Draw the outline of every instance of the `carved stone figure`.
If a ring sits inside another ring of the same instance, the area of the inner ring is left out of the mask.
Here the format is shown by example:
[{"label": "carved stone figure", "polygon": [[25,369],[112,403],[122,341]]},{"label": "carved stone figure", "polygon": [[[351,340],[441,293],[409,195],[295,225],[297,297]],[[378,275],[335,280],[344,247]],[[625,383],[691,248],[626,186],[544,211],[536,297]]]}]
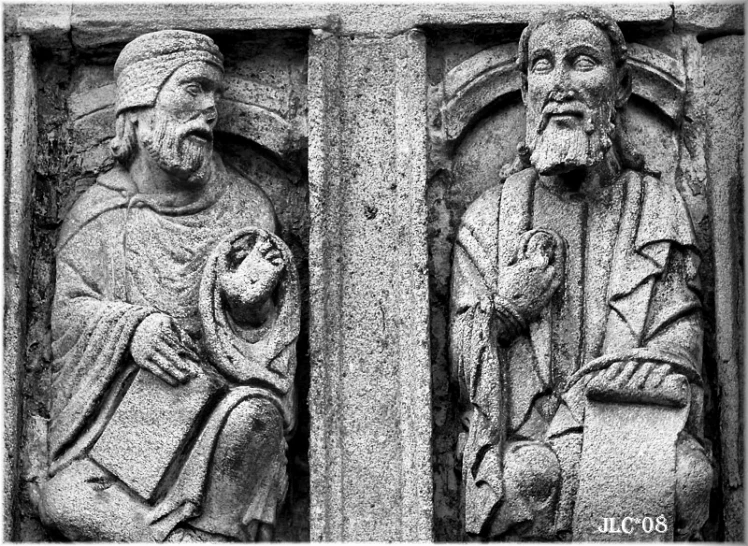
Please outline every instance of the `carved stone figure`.
[{"label": "carved stone figure", "polygon": [[120,165],[100,177],[76,204],[63,225],[57,248],[57,282],[52,318],[54,364],[49,434],[50,476],[42,491],[42,519],[73,540],[124,541],[246,541],[271,539],[277,510],[286,493],[286,440],[294,426],[295,343],[299,330],[299,288],[290,251],[275,234],[276,218],[272,204],[260,188],[225,166],[213,149],[216,103],[223,79],[223,57],[210,37],[186,31],[167,30],[139,36],[123,49],[114,68],[117,84],[116,135],[110,146]]},{"label": "carved stone figure", "polygon": [[469,207],[462,220],[454,253],[451,301],[451,358],[458,371],[468,430],[461,437],[466,532],[487,537],[592,540],[663,538],[685,539],[696,534],[707,518],[713,469],[703,441],[702,326],[697,247],[689,214],[676,188],[663,183],[629,149],[617,129],[617,114],[632,93],[625,41],[616,23],[600,11],[585,9],[548,15],[531,23],[521,35],[517,63],[523,78],[522,94],[526,109],[526,139],[504,182],[488,190]]}]

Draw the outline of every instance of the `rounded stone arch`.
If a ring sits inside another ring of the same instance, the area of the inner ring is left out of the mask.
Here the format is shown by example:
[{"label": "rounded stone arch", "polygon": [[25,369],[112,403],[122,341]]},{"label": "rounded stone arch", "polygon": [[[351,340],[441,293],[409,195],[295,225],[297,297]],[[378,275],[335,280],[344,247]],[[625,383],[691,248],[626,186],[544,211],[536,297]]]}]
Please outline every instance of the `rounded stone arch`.
[{"label": "rounded stone arch", "polygon": [[[517,145],[524,141],[524,107],[521,101],[521,76],[516,67],[517,43],[510,43],[487,48],[470,57],[450,70],[439,85],[441,95],[434,115],[440,122],[439,136],[435,139],[436,149],[441,149],[443,157],[449,157],[448,167],[452,174],[456,192],[468,203],[497,181],[501,167],[515,158]],[[682,121],[686,85],[685,70],[681,61],[651,47],[636,43],[629,43],[629,63],[632,74],[632,97],[621,113],[620,121],[622,133],[634,150],[643,156],[648,169],[661,172],[665,181],[673,183],[678,160],[678,129]]]},{"label": "rounded stone arch", "polygon": [[[225,81],[226,91],[217,104],[219,119],[216,129],[219,139],[222,134],[246,139],[282,162],[290,161],[307,143],[299,120],[285,117],[262,99],[263,87],[249,79],[228,75]],[[68,108],[71,113],[73,136],[77,151],[82,153],[82,163],[100,164],[109,142],[114,135],[116,88],[112,75],[101,67],[94,67],[87,73],[81,74],[79,82],[68,99]]]},{"label": "rounded stone arch", "polygon": [[[517,44],[512,43],[491,47],[483,50],[462,62],[447,73],[443,82],[444,95],[440,109],[446,141],[459,141],[474,123],[476,118],[493,104],[506,102],[509,97],[516,97],[521,88],[521,77],[516,67]],[[653,48],[632,42],[629,46],[629,61],[633,83],[633,95],[661,113],[673,123],[678,124],[682,114],[685,91],[685,69],[679,61]]]}]

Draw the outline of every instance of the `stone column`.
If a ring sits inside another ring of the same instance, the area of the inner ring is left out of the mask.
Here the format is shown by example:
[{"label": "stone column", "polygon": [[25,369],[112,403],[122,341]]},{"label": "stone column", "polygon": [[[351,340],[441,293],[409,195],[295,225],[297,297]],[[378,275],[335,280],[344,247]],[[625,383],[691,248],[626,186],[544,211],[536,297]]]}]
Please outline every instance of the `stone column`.
[{"label": "stone column", "polygon": [[3,376],[4,388],[4,537],[6,541],[14,540],[14,526],[19,468],[19,448],[24,356],[26,349],[26,310],[29,270],[31,201],[36,141],[36,78],[29,36],[22,36],[5,42],[6,63],[5,72],[6,127],[5,131],[6,143],[5,187],[6,195],[5,222],[5,250],[4,283],[5,287]]},{"label": "stone column", "polygon": [[407,541],[432,539],[431,415],[425,193],[426,179],[426,48],[424,36],[417,30],[393,36],[337,35],[315,30],[311,39],[309,59],[309,153],[311,233],[310,237],[311,307],[311,442],[310,453],[311,496],[311,541]]},{"label": "stone column", "polygon": [[720,409],[722,492],[724,506],[725,540],[739,542],[743,540],[743,515],[744,505],[741,469],[743,462],[741,431],[743,424],[743,413],[740,407],[740,395],[744,382],[741,372],[743,360],[742,334],[744,330],[743,275],[741,253],[743,246],[743,163],[743,86],[744,70],[743,55],[745,43],[743,36],[727,36],[708,41],[703,47],[702,64],[704,71],[707,136],[709,140],[706,157],[709,186],[709,201],[712,224],[712,251],[714,262],[714,281],[717,378],[720,391]]}]

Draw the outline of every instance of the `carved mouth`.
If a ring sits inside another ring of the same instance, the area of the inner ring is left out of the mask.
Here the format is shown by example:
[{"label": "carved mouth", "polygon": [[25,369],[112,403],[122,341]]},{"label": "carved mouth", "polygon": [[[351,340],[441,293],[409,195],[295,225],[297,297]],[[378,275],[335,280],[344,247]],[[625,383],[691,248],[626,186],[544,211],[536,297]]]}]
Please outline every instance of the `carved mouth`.
[{"label": "carved mouth", "polygon": [[550,116],[553,115],[571,115],[582,116],[587,109],[585,104],[579,100],[555,101],[553,100],[548,102],[543,109],[543,113]]},{"label": "carved mouth", "polygon": [[585,111],[577,104],[556,104],[547,106],[542,115],[539,131],[544,131],[548,125],[552,122],[557,126],[570,128],[577,127],[583,122],[585,115]]},{"label": "carved mouth", "polygon": [[186,133],[186,137],[191,138],[202,143],[208,143],[212,142],[213,138],[212,132],[210,130],[202,128],[196,128],[191,130]]},{"label": "carved mouth", "polygon": [[584,111],[578,107],[560,106],[562,107],[549,108],[545,115],[548,117],[571,117],[580,119],[584,117]]},{"label": "carved mouth", "polygon": [[554,118],[574,118],[583,119],[583,113],[576,111],[570,111],[568,112],[563,112],[549,113],[548,116]]}]

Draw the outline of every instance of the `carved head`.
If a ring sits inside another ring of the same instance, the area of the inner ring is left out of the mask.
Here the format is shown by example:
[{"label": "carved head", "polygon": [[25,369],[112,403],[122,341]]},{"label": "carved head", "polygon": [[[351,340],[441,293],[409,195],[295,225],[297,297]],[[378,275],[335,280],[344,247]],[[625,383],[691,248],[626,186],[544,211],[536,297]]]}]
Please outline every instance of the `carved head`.
[{"label": "carved head", "polygon": [[186,31],[168,30],[142,35],[125,46],[116,62],[114,71],[117,82],[116,133],[111,145],[115,157],[127,167],[139,153],[144,152],[162,169],[174,178],[189,183],[203,182],[209,176],[211,163],[213,132],[217,119],[216,104],[223,80],[223,57],[214,42],[208,36]]},{"label": "carved head", "polygon": [[625,41],[617,24],[608,16],[597,10],[587,8],[579,10],[562,12],[533,21],[525,30],[520,39],[517,64],[523,75],[522,92],[527,111],[526,131],[531,163],[541,174],[552,175],[592,167],[602,162],[611,146],[617,119],[617,110],[623,107],[632,92]]}]

